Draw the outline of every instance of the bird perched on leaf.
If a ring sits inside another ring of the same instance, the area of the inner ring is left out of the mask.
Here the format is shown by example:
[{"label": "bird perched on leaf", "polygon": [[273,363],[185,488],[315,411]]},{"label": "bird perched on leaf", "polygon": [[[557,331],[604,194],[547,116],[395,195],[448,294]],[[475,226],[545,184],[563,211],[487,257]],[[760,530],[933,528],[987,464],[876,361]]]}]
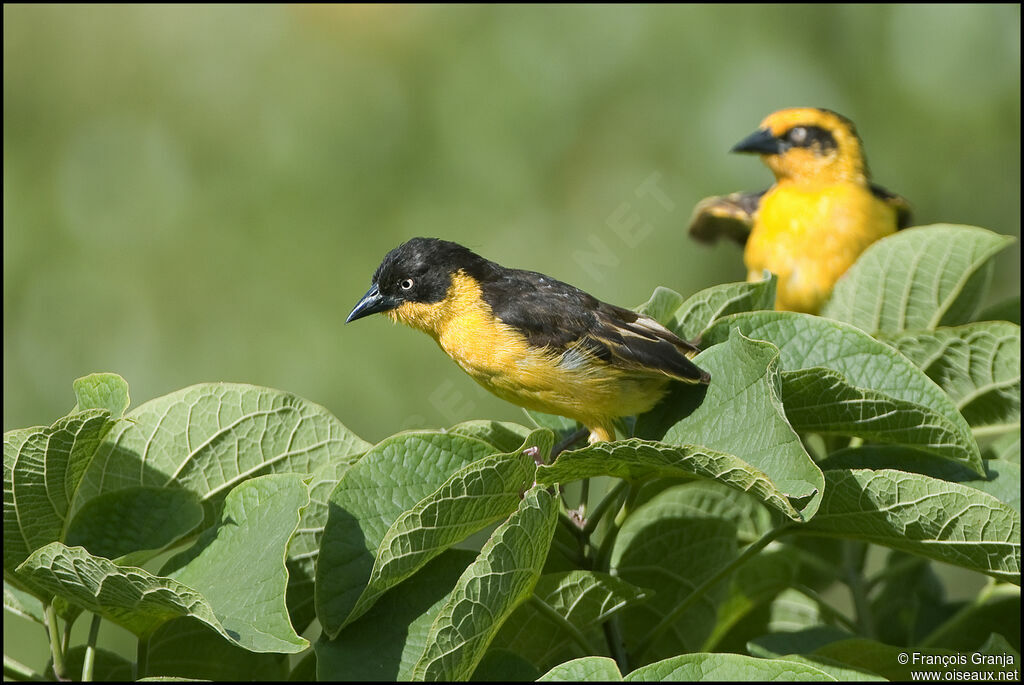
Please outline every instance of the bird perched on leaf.
[{"label": "bird perched on leaf", "polygon": [[699,350],[647,316],[601,301],[575,287],[536,272],[507,268],[481,257],[458,243],[430,238],[414,238],[389,252],[373,275],[371,287],[348,315],[347,323],[380,311],[391,319],[427,333],[471,377],[494,394],[521,407],[575,419],[589,429],[591,442],[614,440],[615,419],[648,411],[663,397],[672,381],[707,384],[711,377],[690,360]]},{"label": "bird perched on leaf", "polygon": [[760,193],[739,193],[703,199],[695,208],[688,232],[700,241],[712,242],[723,236],[745,245],[744,258],[749,281],[761,280],[765,269],[778,275],[776,309],[817,313],[831,292],[836,281],[871,243],[909,225],[911,217],[907,201],[871,182],[862,144],[852,121],[832,111],[818,108],[792,108],[776,111],[763,120],[759,129],[732,147],[731,151],[758,154],[775,175],[775,185]]}]

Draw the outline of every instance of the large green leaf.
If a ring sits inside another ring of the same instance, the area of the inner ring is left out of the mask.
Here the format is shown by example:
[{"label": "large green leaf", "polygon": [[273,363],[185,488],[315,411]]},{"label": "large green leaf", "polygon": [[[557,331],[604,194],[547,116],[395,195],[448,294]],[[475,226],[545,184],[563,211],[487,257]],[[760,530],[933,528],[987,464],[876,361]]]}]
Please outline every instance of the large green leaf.
[{"label": "large green leaf", "polygon": [[906,447],[891,445],[865,445],[857,447],[842,449],[832,453],[821,463],[822,469],[889,469],[918,473],[935,478],[959,483],[990,494],[1020,512],[1021,469],[1019,463],[994,456],[983,461],[985,476],[981,477],[974,471],[963,465],[946,460],[936,460],[930,454]]},{"label": "large green leaf", "polygon": [[435,491],[457,470],[495,452],[495,446],[478,439],[446,432],[413,432],[392,436],[375,446],[347,470],[330,497],[328,518],[324,527],[316,573],[315,599],[317,616],[328,635],[334,637],[345,623],[370,578],[379,545],[389,528],[401,514]]},{"label": "large green leaf", "polygon": [[108,410],[91,409],[58,419],[52,426],[15,430],[4,433],[4,569],[10,573],[35,550],[51,542],[64,540],[74,497],[85,471],[105,436],[114,426]]},{"label": "large green leaf", "polygon": [[766,475],[773,485],[791,500],[806,520],[816,511],[824,481],[820,471],[807,453],[784,412],[779,374],[779,351],[775,345],[747,338],[738,331],[722,337],[723,344],[706,349],[695,359],[699,365],[711,373],[712,380],[703,402],[688,416],[674,425],[664,436],[663,441],[675,445],[699,445],[736,457]]},{"label": "large green leaf", "polygon": [[282,681],[288,676],[288,658],[286,654],[270,653],[255,653],[237,646],[200,621],[184,617],[169,621],[158,628],[145,644],[147,673],[139,675],[170,676],[181,678],[220,681]]},{"label": "large green leaf", "polygon": [[299,523],[301,510],[309,503],[308,490],[300,474],[276,474],[250,479],[228,493],[218,524],[205,531],[191,548],[169,560],[161,572],[201,592],[215,610],[220,621],[229,626],[246,626],[233,641],[251,651],[295,653],[308,646],[308,642],[296,634],[289,620],[285,599],[288,576],[285,564],[287,546]]},{"label": "large green leaf", "polygon": [[714,480],[742,492],[747,492],[773,510],[792,520],[801,520],[800,513],[795,509],[786,496],[764,473],[735,456],[703,447],[688,445],[670,445],[631,438],[625,441],[596,443],[587,447],[560,455],[553,465],[538,467],[537,481],[546,484],[563,484],[577,480],[599,476],[612,476],[634,480],[662,477],[691,478],[695,476]]},{"label": "large green leaf", "polygon": [[697,339],[714,322],[730,314],[773,309],[775,301],[777,280],[775,274],[759,282],[736,282],[713,286],[694,294],[679,306],[668,321],[661,321],[684,339]]},{"label": "large green leaf", "polygon": [[308,484],[310,499],[309,505],[303,510],[299,526],[289,545],[287,566],[289,575],[287,595],[288,611],[297,632],[303,632],[315,617],[315,571],[320,552],[321,540],[329,513],[329,498],[346,471],[351,467],[353,462],[347,457],[322,465],[311,477]]},{"label": "large green leaf", "polygon": [[324,633],[315,644],[318,680],[383,681],[410,680],[413,666],[425,648],[427,635],[434,621],[463,572],[474,561],[476,553],[465,550],[450,549],[431,561],[402,584],[401,590],[386,594],[360,618],[347,626],[331,641]]},{"label": "large green leaf", "polygon": [[[521,605],[504,624],[492,645],[506,648],[520,655],[543,671],[569,659],[602,650],[605,638],[600,625],[626,608],[648,600],[652,593],[634,586],[620,578],[593,571],[576,570],[542,575],[534,591],[535,599]],[[587,652],[575,641],[562,624],[551,617],[553,611],[579,630],[590,648]],[[543,602],[547,609],[539,608],[538,602]]]},{"label": "large green leaf", "polygon": [[161,550],[165,549],[203,523],[204,511],[197,494],[178,488],[162,488],[141,486],[109,492],[91,499],[82,506],[71,520],[64,541],[69,546],[81,545],[92,553],[130,565],[139,565]]},{"label": "large green leaf", "polygon": [[69,548],[59,542],[53,542],[37,550],[19,567],[19,571],[36,584],[86,610],[94,612],[140,636],[147,636],[166,621],[183,616],[191,616],[209,625],[229,640],[239,634],[235,625],[229,630],[222,625],[211,606],[202,595],[174,579],[154,575],[140,568],[119,566],[104,558],[93,556],[80,547]]},{"label": "large green leaf", "polygon": [[381,541],[369,580],[347,619],[346,624],[362,614],[386,591],[411,575],[431,559],[469,535],[506,517],[516,510],[524,493],[533,485],[536,468],[535,457],[525,451],[530,450],[542,457],[551,451],[553,436],[550,431],[543,428],[530,434],[518,450],[510,454],[492,455],[467,465],[454,474],[433,493],[399,516],[391,526]]},{"label": "large green leaf", "polygon": [[804,533],[819,534],[863,540],[985,573],[1016,584],[1020,584],[1020,514],[990,495],[966,486],[917,474],[891,470],[863,470],[841,469],[825,471],[826,483],[825,495],[816,518],[797,530]]},{"label": "large green leaf", "polygon": [[146,403],[129,412],[105,438],[83,479],[76,501],[83,502],[105,492],[136,486],[181,487],[197,493],[204,502],[219,503],[231,488],[251,477],[271,473],[313,473],[324,463],[346,459],[353,460],[370,446],[352,433],[324,408],[286,392],[244,384],[214,383],[191,386]]},{"label": "large green leaf", "polygon": [[783,659],[761,659],[738,654],[695,653],[676,656],[637,669],[626,676],[623,681],[655,682],[660,681],[701,681],[718,682],[741,681],[832,681],[836,679],[821,669],[811,665]]},{"label": "large green leaf", "polygon": [[517,511],[496,529],[482,549],[476,561],[464,572],[430,628],[425,649],[412,670],[412,678],[420,680],[461,680],[471,676],[504,621],[533,591],[549,548],[557,517],[557,499],[541,486],[535,486],[524,497]]},{"label": "large green leaf", "polygon": [[993,430],[1020,430],[1020,393],[1021,389],[1020,362],[1021,341],[1019,325],[998,321],[990,321],[949,328],[939,328],[933,331],[909,331],[886,340],[919,367],[952,398],[960,412],[972,427]]},{"label": "large green leaf", "polygon": [[449,432],[476,438],[494,445],[497,451],[508,453],[516,451],[523,443],[531,432],[531,429],[515,423],[489,420],[471,420],[456,425],[448,429]]},{"label": "large green leaf", "polygon": [[823,309],[823,316],[852,324],[869,333],[897,333],[907,330],[925,330],[967,323],[981,302],[989,278],[991,257],[1014,241],[1012,237],[969,226],[940,224],[904,230],[874,243],[837,282],[830,300]]},{"label": "large green leaf", "polygon": [[[736,528],[732,523],[701,513],[695,513],[689,503],[678,501],[678,486],[662,492],[635,510],[624,522],[615,540],[610,562],[611,573],[635,586],[653,590],[656,600],[629,607],[620,617],[627,652],[634,650],[654,627],[680,604],[703,582],[734,560],[737,554]],[[725,586],[720,584],[707,592],[646,650],[645,658],[652,659],[698,649],[713,629],[718,604],[725,594]]]},{"label": "large green leaf", "polygon": [[589,656],[568,661],[554,667],[538,679],[538,681],[555,682],[615,682],[623,680],[621,674],[614,660],[607,657]]},{"label": "large green leaf", "polygon": [[712,326],[705,336],[711,342],[723,341],[736,329],[749,337],[770,342],[778,346],[782,370],[782,395],[787,417],[798,430],[858,436],[884,442],[909,444],[967,465],[981,473],[981,456],[970,429],[949,396],[907,358],[853,326],[809,315],[791,312],[756,312],[727,317]]}]

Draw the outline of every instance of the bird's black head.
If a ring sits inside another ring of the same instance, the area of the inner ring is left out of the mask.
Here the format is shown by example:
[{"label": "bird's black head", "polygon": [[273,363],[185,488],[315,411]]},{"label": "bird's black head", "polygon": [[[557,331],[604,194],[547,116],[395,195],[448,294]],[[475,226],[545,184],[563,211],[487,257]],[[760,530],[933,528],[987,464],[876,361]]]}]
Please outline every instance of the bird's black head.
[{"label": "bird's black head", "polygon": [[352,310],[345,322],[350,322],[371,314],[393,310],[406,303],[432,304],[444,300],[452,281],[452,275],[461,269],[476,272],[489,263],[465,247],[456,243],[433,238],[416,237],[391,250],[385,257],[372,277],[372,286]]}]

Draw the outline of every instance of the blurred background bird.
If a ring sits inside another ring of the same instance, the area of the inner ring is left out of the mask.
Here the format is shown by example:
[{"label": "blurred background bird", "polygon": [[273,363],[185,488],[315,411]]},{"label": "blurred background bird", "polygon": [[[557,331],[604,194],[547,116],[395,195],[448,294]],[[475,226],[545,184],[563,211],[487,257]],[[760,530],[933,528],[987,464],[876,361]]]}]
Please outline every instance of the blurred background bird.
[{"label": "blurred background bird", "polygon": [[912,217],[906,200],[871,182],[862,143],[852,121],[836,113],[822,108],[792,108],[775,111],[763,120],[759,129],[735,145],[731,151],[758,154],[775,175],[775,184],[766,191],[709,197],[696,204],[688,232],[695,238],[706,243],[725,237],[745,245],[744,258],[749,282],[763,279],[765,269],[778,275],[776,309],[817,313],[830,294],[835,283],[871,243],[909,225]]},{"label": "blurred background bird", "polygon": [[647,412],[666,394],[672,381],[694,384],[709,384],[710,376],[689,360],[700,351],[648,316],[602,302],[575,287],[536,272],[507,268],[485,259],[456,243],[430,238],[413,238],[387,254],[374,274],[371,287],[346,319],[347,323],[377,312],[430,335],[448,356],[482,386],[503,399],[528,409],[560,415],[581,422],[589,431],[589,442],[615,440],[615,419]]}]

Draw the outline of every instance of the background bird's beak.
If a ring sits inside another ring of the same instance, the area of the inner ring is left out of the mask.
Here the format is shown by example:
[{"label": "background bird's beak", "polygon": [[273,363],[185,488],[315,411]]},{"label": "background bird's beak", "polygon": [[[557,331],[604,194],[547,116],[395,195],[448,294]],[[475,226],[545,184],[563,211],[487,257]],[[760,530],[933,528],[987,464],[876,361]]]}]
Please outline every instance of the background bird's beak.
[{"label": "background bird's beak", "polygon": [[389,310],[395,308],[400,303],[391,298],[380,293],[377,284],[374,284],[364,295],[351,311],[345,322],[348,323],[372,314]]},{"label": "background bird's beak", "polygon": [[739,142],[731,148],[730,152],[752,153],[763,154],[778,154],[783,152],[783,145],[781,140],[771,134],[770,130],[764,129],[759,129]]}]

